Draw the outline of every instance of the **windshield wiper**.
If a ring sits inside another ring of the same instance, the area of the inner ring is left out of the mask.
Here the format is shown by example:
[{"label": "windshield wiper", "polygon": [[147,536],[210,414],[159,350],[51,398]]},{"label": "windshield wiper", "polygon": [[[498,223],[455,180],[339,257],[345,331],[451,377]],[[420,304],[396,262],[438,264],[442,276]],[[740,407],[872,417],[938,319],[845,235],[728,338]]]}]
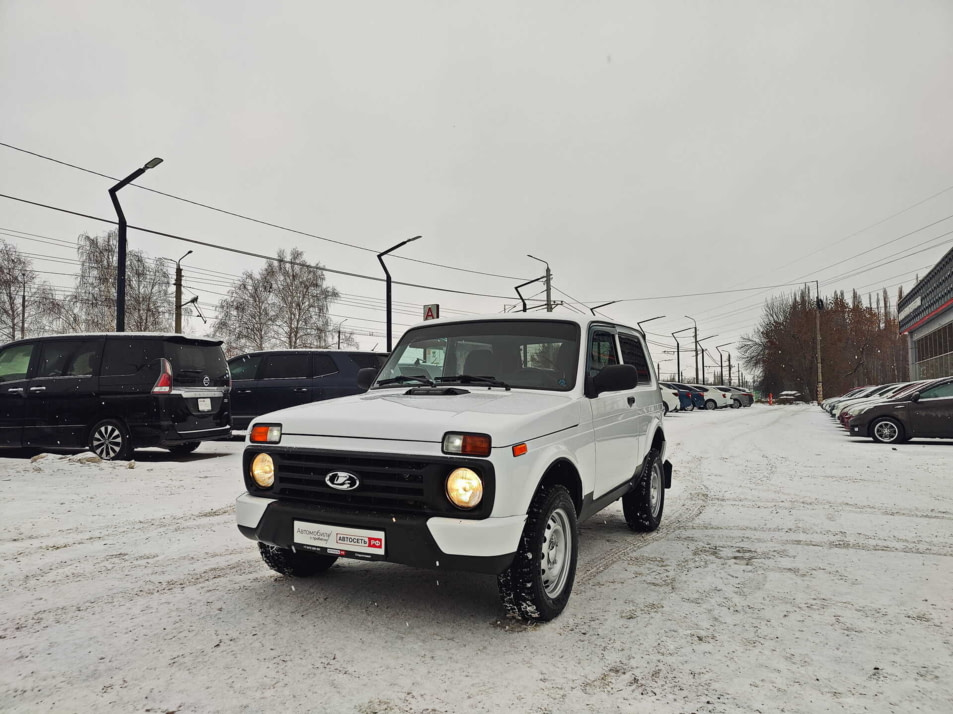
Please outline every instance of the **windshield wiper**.
[{"label": "windshield wiper", "polygon": [[465,384],[485,384],[489,386],[494,386],[503,387],[508,391],[512,388],[504,382],[493,377],[461,374],[453,376],[441,376],[434,378],[438,382],[447,382]]},{"label": "windshield wiper", "polygon": [[419,382],[424,383],[432,387],[436,386],[433,380],[426,376],[420,375],[414,375],[410,376],[404,375],[400,375],[395,377],[377,381],[376,387],[386,386],[392,384],[398,384],[408,382]]}]

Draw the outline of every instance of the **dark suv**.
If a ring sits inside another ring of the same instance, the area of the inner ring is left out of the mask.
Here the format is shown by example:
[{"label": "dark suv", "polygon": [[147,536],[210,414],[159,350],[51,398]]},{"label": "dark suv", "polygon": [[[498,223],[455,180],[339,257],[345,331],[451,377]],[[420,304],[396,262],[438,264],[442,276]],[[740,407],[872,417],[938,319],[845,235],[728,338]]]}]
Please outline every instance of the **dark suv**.
[{"label": "dark suv", "polygon": [[386,360],[388,354],[368,352],[325,350],[281,350],[257,352],[239,355],[229,360],[228,364],[233,382],[232,401],[232,427],[237,430],[244,430],[255,417],[292,406],[364,392],[357,384],[357,372],[365,368],[379,369]]},{"label": "dark suv", "polygon": [[179,335],[123,333],[39,337],[12,342],[0,348],[0,447],[88,448],[103,459],[129,459],[136,447],[162,446],[179,455],[194,451],[201,441],[230,436],[229,376],[220,341]]}]

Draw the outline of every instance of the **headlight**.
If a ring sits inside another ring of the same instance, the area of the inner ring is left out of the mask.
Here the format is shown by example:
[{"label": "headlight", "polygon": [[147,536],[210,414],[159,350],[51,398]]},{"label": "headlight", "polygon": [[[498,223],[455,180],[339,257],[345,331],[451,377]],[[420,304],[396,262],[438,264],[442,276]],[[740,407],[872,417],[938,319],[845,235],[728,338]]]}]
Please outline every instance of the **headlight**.
[{"label": "headlight", "polygon": [[249,438],[249,441],[253,443],[279,443],[281,439],[282,429],[281,424],[258,424],[252,427]]},{"label": "headlight", "polygon": [[480,476],[474,471],[468,468],[456,468],[448,477],[446,483],[446,495],[453,505],[462,509],[471,509],[475,507],[481,502],[483,494],[483,485]]},{"label": "headlight", "polygon": [[444,453],[458,455],[478,456],[485,457],[490,455],[491,451],[491,436],[483,434],[456,433],[450,432],[445,434],[442,443],[442,449]]},{"label": "headlight", "polygon": [[251,477],[260,488],[270,488],[274,483],[274,463],[272,457],[266,453],[259,453],[254,458],[251,464]]}]

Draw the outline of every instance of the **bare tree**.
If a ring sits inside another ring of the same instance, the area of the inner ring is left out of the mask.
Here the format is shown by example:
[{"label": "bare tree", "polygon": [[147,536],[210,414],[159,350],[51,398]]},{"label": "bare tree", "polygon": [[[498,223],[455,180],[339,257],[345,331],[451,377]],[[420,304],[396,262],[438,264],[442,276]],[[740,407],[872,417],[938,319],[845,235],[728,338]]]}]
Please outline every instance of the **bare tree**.
[{"label": "bare tree", "polygon": [[[268,261],[264,267],[255,274],[247,270],[218,306],[219,317],[213,332],[225,340],[230,353],[277,348],[326,347],[337,342],[337,332],[329,320],[328,305],[340,296],[334,288],[326,285],[324,273],[319,264],[308,264],[301,249],[293,248],[290,253],[280,250],[276,261]],[[342,332],[342,346],[353,341],[353,336]]]},{"label": "bare tree", "polygon": [[20,254],[16,246],[0,239],[0,321],[3,327],[0,333],[12,340],[31,334],[43,334],[49,327],[51,320],[51,311],[55,310],[54,292],[48,283],[40,283],[29,259]]}]

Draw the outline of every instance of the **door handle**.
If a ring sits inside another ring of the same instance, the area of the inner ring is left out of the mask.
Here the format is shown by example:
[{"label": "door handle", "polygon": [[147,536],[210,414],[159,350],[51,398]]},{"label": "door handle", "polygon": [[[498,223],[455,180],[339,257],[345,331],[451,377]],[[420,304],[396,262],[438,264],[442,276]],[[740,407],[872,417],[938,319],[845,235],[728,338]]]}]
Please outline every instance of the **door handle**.
[{"label": "door handle", "polygon": [[634,405],[635,401],[636,401],[634,396],[631,396],[627,397],[627,402],[630,407]]},{"label": "door handle", "polygon": [[236,394],[244,394],[251,393],[252,389],[239,389],[235,390]]},{"label": "door handle", "polygon": [[292,391],[299,393],[308,391],[308,388],[304,387],[297,387],[299,388],[294,388],[294,390]]},{"label": "door handle", "polygon": [[31,392],[47,391],[45,386],[39,386],[37,387],[30,387],[29,390]]},{"label": "door handle", "polygon": [[18,393],[22,394],[24,390],[22,389],[24,388],[8,388],[8,392],[14,393]]}]

